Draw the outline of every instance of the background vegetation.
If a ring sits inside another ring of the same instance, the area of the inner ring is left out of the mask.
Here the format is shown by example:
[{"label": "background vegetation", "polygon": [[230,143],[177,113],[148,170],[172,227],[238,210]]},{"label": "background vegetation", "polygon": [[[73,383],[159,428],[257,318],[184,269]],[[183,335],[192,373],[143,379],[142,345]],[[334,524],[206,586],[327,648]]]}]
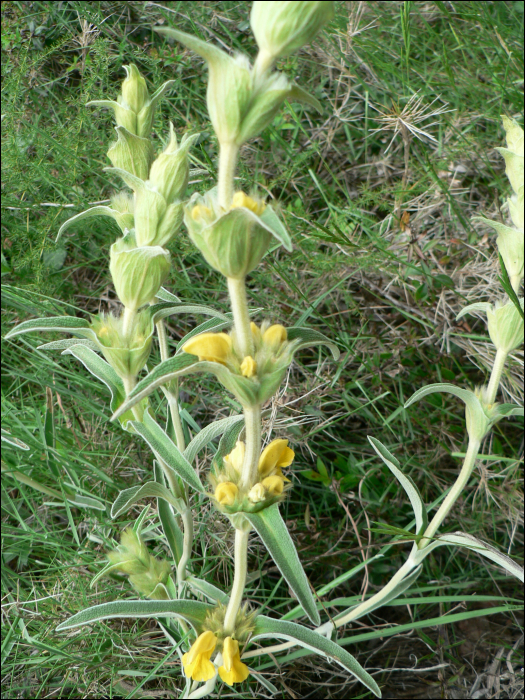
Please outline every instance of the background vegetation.
[{"label": "background vegetation", "polygon": [[[457,399],[435,395],[405,412],[402,402],[423,384],[444,380],[470,387],[483,381],[490,350],[481,320],[453,321],[465,301],[492,300],[499,294],[494,236],[469,218],[480,213],[496,218],[509,188],[502,158],[492,149],[504,142],[500,113],[522,120],[523,80],[523,2],[337,2],[337,17],[314,45],[279,66],[322,100],[323,115],[287,106],[269,130],[242,148],[238,187],[249,188],[255,177],[259,190],[278,202],[296,247],[291,255],[280,249],[270,254],[249,281],[252,303],[274,322],[309,325],[336,339],[344,354],[335,366],[324,353],[305,352],[294,365],[285,388],[267,412],[267,427],[291,441],[296,452],[293,492],[283,509],[311,583],[319,590],[391,541],[388,534],[370,532],[376,522],[406,528],[410,516],[406,497],[368,445],[367,434],[382,439],[416,481],[430,506],[454,480],[465,445],[463,411]],[[135,62],[153,87],[170,78],[178,82],[156,114],[155,128],[160,149],[171,119],[179,133],[201,131],[194,162],[210,173],[191,182],[189,191],[207,189],[215,175],[217,144],[206,117],[204,63],[179,45],[171,45],[152,31],[153,24],[164,23],[255,55],[248,22],[250,2],[2,2],[2,225],[3,333],[29,316],[93,313],[116,306],[107,266],[108,251],[119,230],[109,219],[92,219],[71,230],[55,245],[58,226],[72,215],[108,198],[118,184],[105,171],[107,146],[113,135],[110,113],[83,106],[88,100],[117,95],[125,64]],[[107,512],[77,509],[5,475],[2,490],[2,696],[8,698],[79,697],[174,697],[180,684],[178,659],[154,623],[115,621],[65,635],[54,633],[57,623],[86,606],[134,593],[123,580],[107,579],[88,587],[115,535],[129,520],[112,523]],[[440,548],[426,559],[417,587],[402,599],[341,631],[349,649],[375,677],[387,698],[523,697],[521,613],[509,604],[522,595],[518,583],[474,554]],[[3,450],[3,464],[55,489],[68,482],[110,504],[118,491],[151,473],[151,459],[140,443],[108,421],[108,396],[74,359],[35,349],[44,339],[25,336],[3,344],[2,417],[4,428],[29,445],[30,451]],[[517,421],[500,422],[487,440],[470,485],[445,525],[491,541],[518,560],[522,555],[522,434]],[[314,656],[277,667],[266,659],[264,673],[279,689],[281,697],[368,697],[352,680]],[[171,246],[173,268],[167,287],[180,297],[227,308],[221,277],[209,269],[183,234]],[[231,572],[225,524],[213,509],[203,509],[193,568],[227,586]],[[187,430],[193,431],[236,405],[212,378],[182,384]],[[409,544],[397,544],[382,558],[325,595],[327,610],[334,598],[375,592],[399,568]],[[256,543],[252,548],[250,600],[255,604],[272,594],[271,606],[281,614],[290,608],[289,594],[271,560],[259,557]],[[503,384],[508,398],[522,399],[522,352],[516,352]],[[178,317],[168,327],[175,343],[202,318]],[[268,691],[253,684],[250,690],[222,688],[220,696],[266,697]],[[152,549],[164,550],[153,507],[147,531]]]}]

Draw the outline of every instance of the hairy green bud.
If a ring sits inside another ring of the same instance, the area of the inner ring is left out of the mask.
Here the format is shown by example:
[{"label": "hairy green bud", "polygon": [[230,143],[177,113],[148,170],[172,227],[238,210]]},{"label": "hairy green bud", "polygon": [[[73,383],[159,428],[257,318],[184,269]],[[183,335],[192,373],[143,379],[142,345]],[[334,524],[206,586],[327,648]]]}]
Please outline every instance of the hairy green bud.
[{"label": "hairy green bud", "polygon": [[153,159],[153,147],[149,139],[140,137],[130,132],[122,126],[116,127],[117,135],[117,141],[112,144],[107,154],[114,167],[119,168],[128,172],[143,180],[147,180],[151,163]]},{"label": "hairy green bud", "polygon": [[[524,321],[518,310],[513,302],[509,300],[504,305],[497,302],[493,308],[491,304],[487,309],[487,318],[489,335],[495,347],[507,353],[521,346],[523,342],[524,326]],[[523,310],[524,301],[522,298],[520,302]]]},{"label": "hairy green bud", "polygon": [[142,310],[134,317],[132,325],[127,334],[124,333],[123,316],[117,317],[111,314],[101,314],[93,318],[91,322],[91,328],[97,336],[95,341],[107,361],[121,378],[136,377],[146,364],[151,351],[154,326],[149,309]]},{"label": "hairy green bud", "polygon": [[135,238],[135,233],[132,231],[112,245],[110,251],[110,270],[117,295],[126,308],[136,311],[142,306],[153,300],[168,275],[170,266],[170,253],[159,246],[138,247]]}]

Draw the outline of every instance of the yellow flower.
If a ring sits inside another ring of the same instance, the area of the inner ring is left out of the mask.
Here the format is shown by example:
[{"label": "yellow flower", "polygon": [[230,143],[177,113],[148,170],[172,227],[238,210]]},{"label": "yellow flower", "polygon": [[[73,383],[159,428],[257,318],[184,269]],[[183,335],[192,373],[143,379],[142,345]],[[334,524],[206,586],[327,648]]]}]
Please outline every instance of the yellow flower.
[{"label": "yellow flower", "polygon": [[218,671],[222,680],[229,685],[233,685],[234,683],[243,682],[249,675],[249,669],[240,659],[239,646],[238,642],[230,637],[226,637],[224,644],[222,653],[223,657],[223,665],[219,667]]},{"label": "yellow flower", "polygon": [[240,367],[242,375],[248,378],[252,377],[256,374],[257,370],[257,365],[255,360],[250,356],[246,356],[243,361]]},{"label": "yellow flower", "polygon": [[274,475],[276,476],[270,476],[262,480],[262,486],[266,488],[270,494],[270,495],[274,496],[282,494],[284,487],[284,478],[280,476]]},{"label": "yellow flower", "polygon": [[258,483],[253,486],[248,494],[248,499],[253,503],[258,503],[264,501],[266,497],[267,492],[265,487],[262,483]]},{"label": "yellow flower", "polygon": [[265,331],[263,335],[263,343],[270,346],[274,349],[277,349],[283,342],[287,340],[287,331],[282,325],[278,324],[274,324]]},{"label": "yellow flower", "polygon": [[223,458],[225,463],[230,466],[234,468],[236,472],[241,473],[244,461],[245,449],[245,444],[241,441],[237,441],[236,446],[232,452],[227,455]]},{"label": "yellow flower", "polygon": [[191,678],[196,681],[209,681],[215,674],[215,668],[210,659],[217,642],[217,637],[210,631],[206,631],[199,636],[187,653],[183,655],[182,661],[186,676]]},{"label": "yellow flower", "polygon": [[252,333],[253,336],[255,340],[260,340],[261,336],[261,333],[259,327],[253,322],[251,322],[250,325]]},{"label": "yellow flower", "polygon": [[260,476],[264,478],[270,476],[278,476],[282,478],[286,481],[290,481],[282,475],[281,468],[290,466],[295,456],[294,451],[288,447],[288,440],[282,439],[276,439],[271,442],[263,451],[259,459],[258,469]]},{"label": "yellow flower", "polygon": [[222,505],[232,506],[234,502],[238,491],[238,487],[234,483],[230,482],[222,482],[216,487],[215,492],[215,497],[218,502]]},{"label": "yellow flower", "polygon": [[225,365],[228,358],[231,352],[232,344],[230,336],[225,333],[214,333],[210,332],[198,335],[186,342],[182,349],[187,353],[197,355],[200,361],[210,361],[219,363]]},{"label": "yellow flower", "polygon": [[236,208],[243,207],[248,209],[257,215],[261,215],[266,207],[265,203],[261,201],[257,201],[247,195],[243,191],[239,191],[234,194],[232,201],[231,209]]},{"label": "yellow flower", "polygon": [[197,205],[192,208],[191,213],[192,218],[197,221],[202,218],[206,219],[211,218],[212,214],[212,210],[208,207],[204,205]]}]

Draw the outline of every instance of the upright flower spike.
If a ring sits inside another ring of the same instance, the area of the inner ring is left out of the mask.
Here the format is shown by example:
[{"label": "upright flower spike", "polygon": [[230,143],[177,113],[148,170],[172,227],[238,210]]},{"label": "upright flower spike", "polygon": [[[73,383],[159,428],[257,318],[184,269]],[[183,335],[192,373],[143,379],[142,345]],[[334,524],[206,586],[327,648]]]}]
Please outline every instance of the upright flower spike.
[{"label": "upright flower spike", "polygon": [[123,127],[132,134],[142,138],[149,138],[153,122],[155,108],[158,101],[175,81],[171,80],[167,81],[150,97],[145,80],[133,63],[128,66],[124,66],[127,76],[122,85],[122,91],[118,96],[116,101],[110,100],[97,100],[86,103],[93,106],[111,107],[114,111],[117,125]]},{"label": "upright flower spike", "polygon": [[204,631],[193,644],[189,651],[183,655],[182,659],[185,675],[193,680],[202,682],[210,680],[215,674],[215,668],[210,658],[217,644],[217,637],[210,631]]},{"label": "upright flower spike", "polygon": [[224,641],[222,654],[223,658],[223,663],[218,670],[221,679],[230,686],[236,683],[242,682],[248,678],[249,674],[248,666],[240,660],[239,643],[235,640],[228,636]]}]

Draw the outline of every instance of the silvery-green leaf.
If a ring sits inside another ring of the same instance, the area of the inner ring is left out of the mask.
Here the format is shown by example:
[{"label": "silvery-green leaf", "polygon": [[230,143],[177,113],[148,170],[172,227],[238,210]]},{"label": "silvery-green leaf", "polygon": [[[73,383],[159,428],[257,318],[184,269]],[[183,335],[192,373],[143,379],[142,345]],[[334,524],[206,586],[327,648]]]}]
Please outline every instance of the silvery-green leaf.
[{"label": "silvery-green leaf", "polygon": [[83,345],[96,352],[100,352],[99,346],[94,342],[92,340],[80,338],[75,338],[71,339],[65,339],[57,341],[54,341],[37,346],[36,350],[64,350],[69,348],[74,345]]},{"label": "silvery-green leaf", "polygon": [[[183,550],[183,533],[170,504],[162,498],[157,498],[157,508],[163,531],[167,540],[175,562],[178,564],[182,556]],[[154,459],[154,473],[156,482],[164,486],[165,482],[162,469],[158,461]]]},{"label": "silvery-green leaf", "polygon": [[77,493],[66,495],[66,500],[73,505],[80,508],[88,508],[97,510],[102,511],[106,511],[106,505],[94,498]]},{"label": "silvery-green leaf", "polygon": [[487,225],[496,230],[498,234],[507,235],[516,235],[516,230],[502,223],[497,221],[493,221],[481,216],[472,217],[472,221],[481,222]]},{"label": "silvery-green leaf", "polygon": [[399,462],[380,441],[373,437],[368,436],[369,441],[376,452],[394,475],[402,485],[410,501],[413,508],[416,522],[416,534],[422,534],[426,528],[428,523],[427,511],[420,493],[415,483],[410,476],[406,475],[401,471]]},{"label": "silvery-green leaf", "polygon": [[53,317],[33,319],[22,322],[6,334],[5,338],[8,339],[26,333],[37,331],[47,331],[66,332],[81,335],[89,335],[93,333],[90,328],[89,322],[85,319],[74,317],[63,316],[59,317]]},{"label": "silvery-green leaf", "polygon": [[192,365],[196,364],[199,360],[194,356],[184,353],[162,362],[158,365],[145,377],[139,382],[130,393],[125,401],[112,416],[111,420],[118,418],[151,393],[157,388],[173,379],[188,373],[192,371]]},{"label": "silvery-green leaf", "polygon": [[[177,344],[177,352],[179,352],[184,344],[191,338],[201,333],[208,332],[219,332],[230,328],[233,324],[233,315],[229,312],[225,314],[229,321],[222,321],[212,318],[198,325],[185,335]],[[256,310],[260,312],[260,309]]]},{"label": "silvery-green leaf", "polygon": [[210,600],[215,603],[221,603],[225,605],[229,602],[229,595],[214,585],[202,579],[189,575],[186,579],[186,581],[193,590],[204,595]]},{"label": "silvery-green leaf", "polygon": [[287,336],[289,341],[298,340],[299,342],[296,346],[294,352],[302,348],[317,345],[324,345],[328,346],[332,353],[334,360],[338,360],[340,353],[338,348],[335,343],[321,333],[313,329],[298,327],[291,327],[286,329],[287,331]]},{"label": "silvery-green leaf", "polygon": [[278,638],[293,642],[322,656],[337,663],[354,676],[378,697],[381,697],[380,689],[375,681],[362,667],[353,656],[335,642],[328,639],[314,631],[292,622],[273,619],[260,614],[256,619],[256,624],[252,641],[256,641],[260,639],[269,639],[274,640]]},{"label": "silvery-green leaf", "polygon": [[272,234],[284,247],[284,248],[290,252],[293,250],[292,242],[289,234],[285,227],[271,206],[267,206],[259,218],[265,225],[265,226]]},{"label": "silvery-green leaf", "polygon": [[427,546],[417,551],[416,557],[418,562],[423,560],[433,549],[442,545],[451,545],[462,546],[483,556],[496,563],[517,578],[522,582],[524,581],[524,572],[523,568],[506,555],[501,553],[491,545],[469,534],[461,532],[454,532],[445,534],[437,537]]},{"label": "silvery-green leaf", "polygon": [[485,302],[480,302],[471,304],[464,308],[458,313],[456,317],[456,321],[465,315],[476,311],[485,312],[486,314],[487,309],[491,308],[492,304]]},{"label": "silvery-green leaf", "polygon": [[286,525],[279,512],[278,504],[276,503],[256,513],[243,513],[256,530],[283,576],[295,594],[304,611],[315,625],[320,625],[320,619],[310,585],[298,556],[296,549]]},{"label": "silvery-green leaf", "polygon": [[108,206],[101,205],[97,205],[68,219],[60,227],[56,237],[55,242],[58,242],[63,232],[73,224],[84,219],[97,216],[107,216],[112,218],[120,225],[123,215],[120,211],[115,210]]},{"label": "silvery-green leaf", "polygon": [[114,601],[88,608],[74,615],[57,626],[56,631],[62,631],[94,623],[102,620],[120,618],[173,618],[184,619],[195,628],[201,626],[207,614],[213,610],[213,606],[198,601],[182,600],[159,601],[153,600],[127,600],[125,601]]},{"label": "silvery-green leaf", "polygon": [[235,415],[214,422],[208,425],[197,434],[186,448],[184,452],[184,455],[188,462],[192,463],[199,451],[215,438],[224,433],[231,427],[244,420],[244,415]]},{"label": "silvery-green leaf", "polygon": [[114,410],[118,407],[125,397],[125,389],[122,381],[113,368],[102,358],[89,348],[83,345],[75,344],[62,352],[63,355],[70,354],[82,362],[89,371],[109,388],[112,397],[111,402],[111,409]]},{"label": "silvery-green leaf", "polygon": [[138,434],[142,436],[159,460],[165,464],[178,476],[193,488],[199,492],[204,493],[204,488],[194,469],[175,444],[153,418],[148,409],[144,412],[143,423],[133,422],[133,426]]},{"label": "silvery-green leaf", "polygon": [[422,388],[416,391],[405,404],[404,407],[407,408],[415,402],[428,395],[434,393],[450,393],[460,398],[468,407],[471,412],[472,419],[481,423],[486,422],[487,418],[484,412],[480,401],[472,391],[460,388],[454,385],[445,383],[435,383]]},{"label": "silvery-green leaf", "polygon": [[179,511],[184,510],[185,506],[184,502],[172,495],[170,491],[163,485],[153,481],[141,485],[132,487],[121,491],[114,502],[111,509],[111,517],[115,518],[127,510],[135,503],[145,498],[162,498],[168,502]]},{"label": "silvery-green leaf", "polygon": [[216,461],[220,461],[225,456],[229,454],[234,448],[238,439],[239,434],[244,429],[244,422],[237,422],[225,431],[221,439],[216,453],[214,459]]},{"label": "silvery-green leaf", "polygon": [[203,41],[194,36],[174,29],[170,27],[157,27],[152,28],[158,33],[177,40],[188,48],[196,53],[210,63],[215,61],[230,60],[230,56],[214,45]]},{"label": "silvery-green leaf", "polygon": [[201,314],[216,317],[231,324],[231,320],[223,313],[208,306],[196,304],[190,304],[182,302],[172,303],[174,302],[161,302],[151,306],[150,311],[152,315],[153,321],[155,323],[164,318],[178,313]]},{"label": "silvery-green leaf", "polygon": [[524,415],[524,407],[513,404],[501,404],[496,406],[495,411],[498,417],[498,419],[506,417],[518,416],[523,417]]},{"label": "silvery-green leaf", "polygon": [[181,299],[176,296],[164,288],[162,286],[155,297],[162,302],[181,303]]}]

